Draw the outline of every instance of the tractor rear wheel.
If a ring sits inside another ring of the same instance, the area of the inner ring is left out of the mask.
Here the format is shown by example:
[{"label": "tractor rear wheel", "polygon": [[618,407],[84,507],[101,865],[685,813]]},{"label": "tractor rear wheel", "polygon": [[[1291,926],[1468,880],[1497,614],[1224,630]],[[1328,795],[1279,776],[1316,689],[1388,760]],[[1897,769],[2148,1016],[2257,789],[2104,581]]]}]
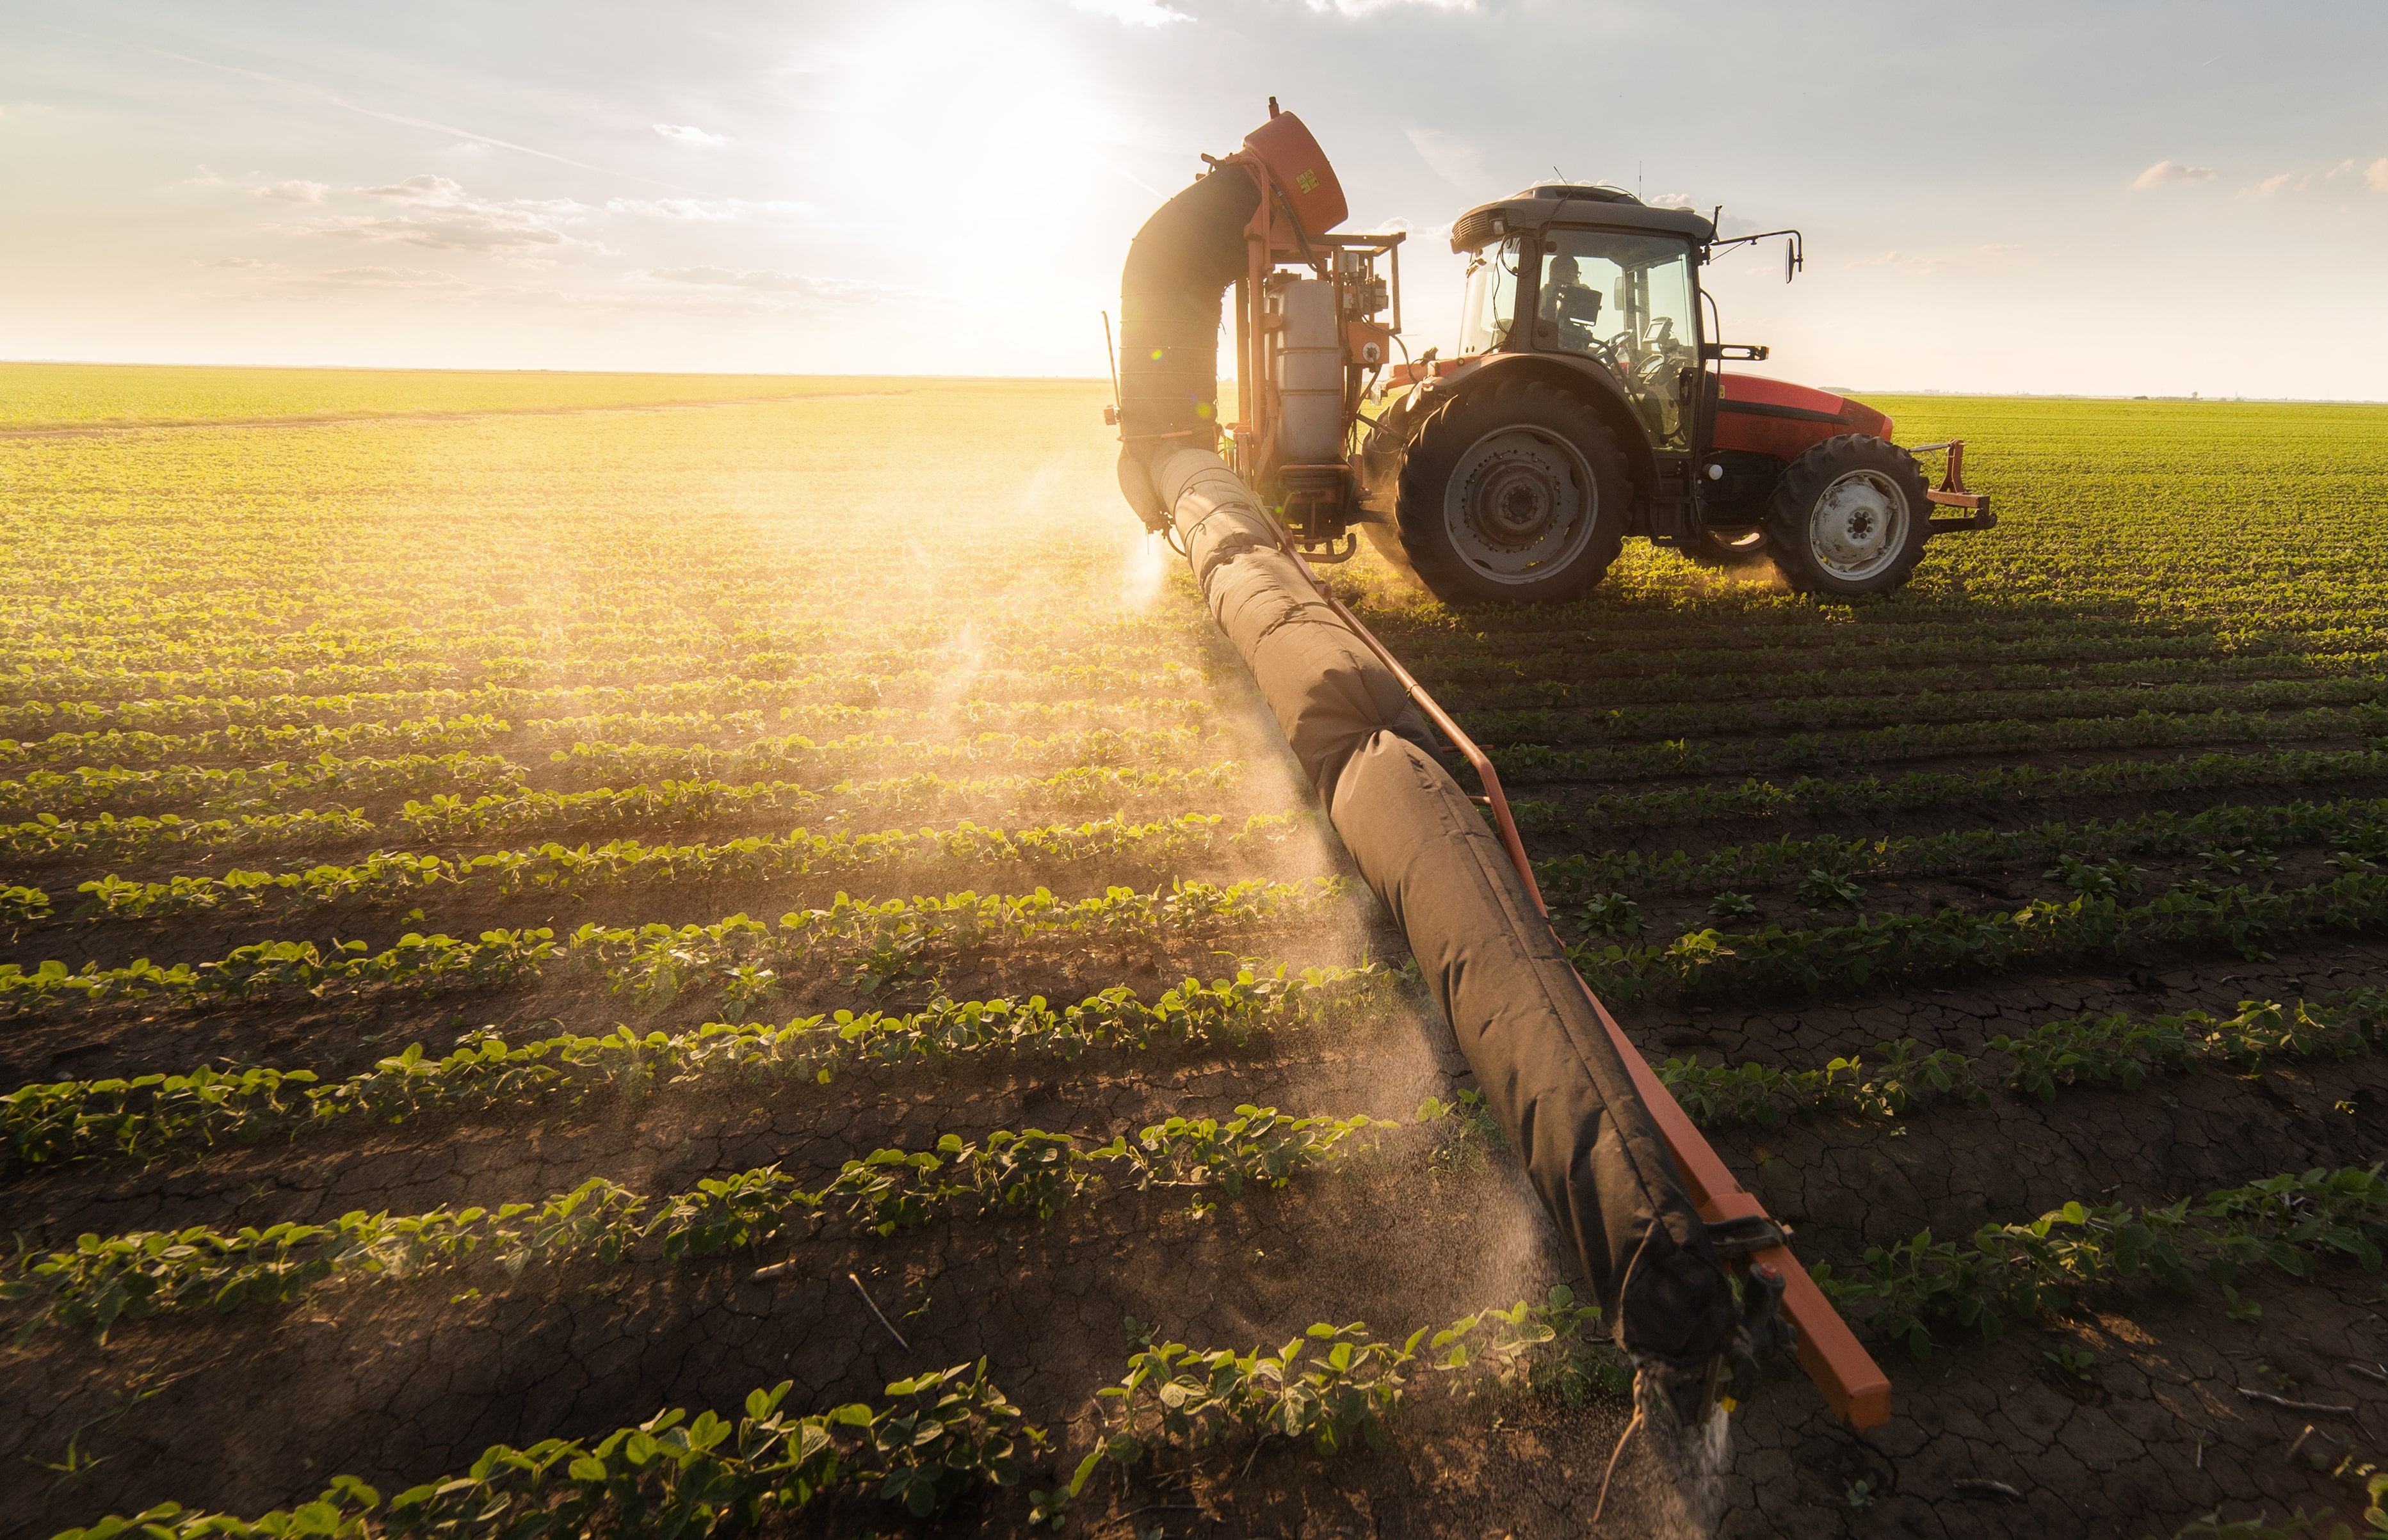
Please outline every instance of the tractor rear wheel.
[{"label": "tractor rear wheel", "polygon": [[1403,461],[1396,500],[1396,527],[1410,567],[1436,595],[1449,600],[1553,602],[1574,599],[1596,583],[1620,552],[1631,494],[1624,461],[1614,435],[1587,402],[1541,381],[1495,382],[1463,393],[1429,414],[1412,435]]},{"label": "tractor rear wheel", "polygon": [[1863,435],[1841,435],[1810,447],[1789,464],[1772,492],[1766,524],[1766,547],[1787,583],[1796,590],[1830,598],[1855,598],[1889,593],[1905,584],[1920,561],[1926,537],[1930,505],[1922,471],[1913,457],[1882,439]]}]

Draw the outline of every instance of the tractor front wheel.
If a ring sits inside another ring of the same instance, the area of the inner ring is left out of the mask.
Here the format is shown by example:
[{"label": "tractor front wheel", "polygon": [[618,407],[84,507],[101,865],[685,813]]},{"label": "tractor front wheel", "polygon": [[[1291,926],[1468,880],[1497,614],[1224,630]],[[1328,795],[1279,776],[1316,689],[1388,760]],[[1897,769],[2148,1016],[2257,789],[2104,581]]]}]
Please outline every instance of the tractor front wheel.
[{"label": "tractor front wheel", "polygon": [[1930,505],[1923,473],[1912,456],[1884,440],[1865,435],[1843,435],[1810,447],[1789,464],[1773,490],[1766,524],[1766,546],[1787,583],[1797,591],[1830,598],[1857,598],[1888,593],[1904,585],[1920,561],[1926,537]]},{"label": "tractor front wheel", "polygon": [[1416,429],[1403,460],[1396,501],[1396,525],[1408,565],[1435,594],[1451,600],[1553,602],[1574,599],[1596,583],[1620,552],[1630,497],[1624,461],[1613,433],[1583,399],[1543,382],[1520,381],[1485,384],[1434,410]]}]

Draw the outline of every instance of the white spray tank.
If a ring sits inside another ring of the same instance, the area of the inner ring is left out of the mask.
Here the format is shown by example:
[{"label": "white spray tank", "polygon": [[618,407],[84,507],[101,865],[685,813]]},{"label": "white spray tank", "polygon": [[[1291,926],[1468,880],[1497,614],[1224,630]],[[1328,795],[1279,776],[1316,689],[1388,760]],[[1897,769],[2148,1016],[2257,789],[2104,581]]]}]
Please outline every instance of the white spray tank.
[{"label": "white spray tank", "polygon": [[1338,464],[1344,459],[1344,376],[1334,284],[1322,279],[1280,280],[1271,284],[1275,327],[1275,372],[1279,396],[1277,462],[1280,466]]}]

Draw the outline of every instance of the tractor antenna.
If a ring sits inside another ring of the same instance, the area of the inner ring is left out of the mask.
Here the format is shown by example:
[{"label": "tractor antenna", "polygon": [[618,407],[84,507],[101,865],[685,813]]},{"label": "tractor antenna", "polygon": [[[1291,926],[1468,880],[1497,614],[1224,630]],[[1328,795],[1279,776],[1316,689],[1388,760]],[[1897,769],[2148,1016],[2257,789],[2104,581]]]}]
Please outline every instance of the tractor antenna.
[{"label": "tractor antenna", "polygon": [[1636,194],[1637,199],[1645,197],[1645,194],[1642,161],[1637,158],[1637,183]]}]

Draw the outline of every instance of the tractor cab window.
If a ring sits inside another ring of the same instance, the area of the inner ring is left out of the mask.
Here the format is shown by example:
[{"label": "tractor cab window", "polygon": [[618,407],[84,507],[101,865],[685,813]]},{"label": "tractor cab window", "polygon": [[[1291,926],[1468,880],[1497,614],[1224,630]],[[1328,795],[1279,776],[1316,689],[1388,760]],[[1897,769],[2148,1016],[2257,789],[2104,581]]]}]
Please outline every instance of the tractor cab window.
[{"label": "tractor cab window", "polygon": [[1607,231],[1553,229],[1543,238],[1533,344],[1539,350],[1569,352],[1590,358],[1612,372],[1660,448],[1689,448],[1690,391],[1696,386],[1698,358],[1690,253],[1687,243],[1676,237]]},{"label": "tractor cab window", "polygon": [[1467,270],[1458,352],[1463,355],[1496,350],[1506,347],[1515,312],[1523,242],[1516,236],[1499,245],[1481,249],[1471,257]]}]

